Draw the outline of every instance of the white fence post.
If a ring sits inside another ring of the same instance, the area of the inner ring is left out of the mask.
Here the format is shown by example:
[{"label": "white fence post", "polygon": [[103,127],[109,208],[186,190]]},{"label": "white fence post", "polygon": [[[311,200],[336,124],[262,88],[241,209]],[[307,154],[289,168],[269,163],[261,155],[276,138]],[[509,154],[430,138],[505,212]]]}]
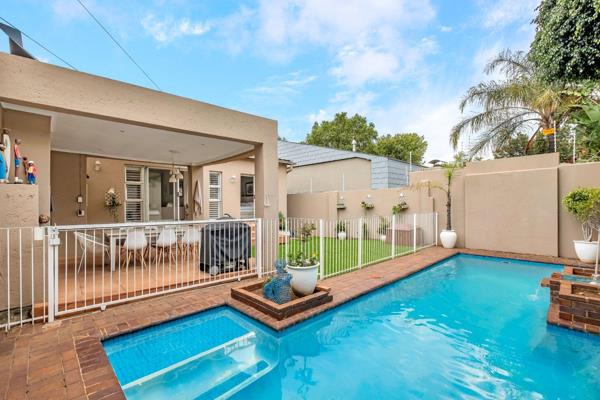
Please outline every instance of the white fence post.
[{"label": "white fence post", "polygon": [[319,244],[320,266],[320,279],[324,279],[324,264],[325,256],[324,258],[325,252],[325,231],[324,233],[325,224],[323,219],[319,219]]},{"label": "white fence post", "polygon": [[413,214],[413,253],[416,252],[417,230],[417,213]]},{"label": "white fence post", "polygon": [[58,247],[60,244],[60,240],[57,227],[48,227],[48,245],[47,254],[48,260],[47,265],[48,269],[47,273],[48,301],[48,322],[53,322],[55,318],[56,296],[56,279],[55,272],[58,261]]},{"label": "white fence post", "polygon": [[262,253],[263,255],[262,246],[262,219],[260,218],[256,220],[256,264],[257,274],[259,278],[262,278]]},{"label": "white fence post", "polygon": [[286,216],[284,219],[284,230],[285,228],[284,237],[284,256],[286,263],[287,264],[289,260],[289,242],[291,235],[289,228],[289,220]]},{"label": "white fence post", "polygon": [[396,216],[394,213],[392,216],[392,235],[391,239],[392,243],[391,250],[391,257],[394,258],[395,258],[395,254],[396,234]]},{"label": "white fence post", "polygon": [[435,242],[435,246],[438,246],[438,212],[435,212],[435,225],[434,230]]},{"label": "white fence post", "polygon": [[359,269],[362,268],[362,254],[363,234],[363,219],[361,216],[359,220],[358,245],[358,265]]}]

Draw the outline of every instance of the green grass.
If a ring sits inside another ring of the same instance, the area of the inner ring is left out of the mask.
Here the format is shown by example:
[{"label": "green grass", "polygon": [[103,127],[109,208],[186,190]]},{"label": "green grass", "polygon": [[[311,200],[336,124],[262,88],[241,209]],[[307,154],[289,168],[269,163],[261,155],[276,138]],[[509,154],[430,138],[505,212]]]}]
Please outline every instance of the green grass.
[{"label": "green grass", "polygon": [[[324,270],[325,276],[331,276],[348,270],[354,268],[358,268],[358,239],[352,239],[340,240],[336,238],[324,238]],[[391,257],[391,245],[378,240],[370,239],[364,239],[362,245],[362,266],[380,260]],[[319,237],[313,237],[304,242],[299,239],[291,238],[287,246],[288,254],[303,251],[306,257],[314,254],[318,258],[319,252]],[[404,246],[396,246],[395,253],[399,255],[406,252],[412,251],[412,248]],[[286,252],[286,245],[279,245],[278,258],[285,258]]]}]

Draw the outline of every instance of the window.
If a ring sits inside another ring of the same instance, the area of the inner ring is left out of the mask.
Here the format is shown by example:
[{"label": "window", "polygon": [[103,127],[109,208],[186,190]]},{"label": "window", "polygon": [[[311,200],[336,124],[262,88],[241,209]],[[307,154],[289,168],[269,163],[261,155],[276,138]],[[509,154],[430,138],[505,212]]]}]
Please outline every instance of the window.
[{"label": "window", "polygon": [[222,213],[222,173],[215,171],[209,171],[209,219],[215,219],[221,217]]},{"label": "window", "polygon": [[143,171],[142,167],[133,167],[127,166],[125,169],[125,222],[139,222],[143,221]]}]

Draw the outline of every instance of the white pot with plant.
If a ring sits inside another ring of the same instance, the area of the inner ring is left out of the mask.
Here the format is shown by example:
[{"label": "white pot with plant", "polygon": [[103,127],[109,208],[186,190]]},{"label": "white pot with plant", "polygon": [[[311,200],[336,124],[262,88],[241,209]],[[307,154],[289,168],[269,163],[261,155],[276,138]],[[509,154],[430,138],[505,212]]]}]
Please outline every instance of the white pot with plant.
[{"label": "white pot with plant", "polygon": [[345,240],[347,237],[347,232],[346,234],[347,227],[346,222],[342,221],[339,221],[336,226],[336,230],[338,239],[341,240]]},{"label": "white pot with plant", "polygon": [[598,252],[598,241],[592,241],[594,230],[598,231],[600,227],[600,188],[579,188],[572,191],[563,198],[563,207],[570,213],[580,222],[583,235],[583,240],[573,240],[574,246],[577,256],[582,262],[593,263],[597,262]]},{"label": "white pot with plant", "polygon": [[299,251],[289,257],[288,263],[286,269],[292,276],[291,283],[292,290],[296,295],[301,297],[313,294],[317,283],[319,264],[317,256],[313,254],[311,257],[305,257],[303,252]]},{"label": "white pot with plant", "polygon": [[[446,195],[446,228],[440,232],[440,240],[444,248],[453,248],[456,246],[457,238],[457,233],[452,227],[452,200],[451,187],[457,171],[465,165],[461,157],[457,155],[454,161],[446,163],[442,166],[446,180],[445,185],[436,184],[427,182],[425,185],[426,186],[443,191]],[[423,187],[422,183],[417,185],[418,188]]]}]

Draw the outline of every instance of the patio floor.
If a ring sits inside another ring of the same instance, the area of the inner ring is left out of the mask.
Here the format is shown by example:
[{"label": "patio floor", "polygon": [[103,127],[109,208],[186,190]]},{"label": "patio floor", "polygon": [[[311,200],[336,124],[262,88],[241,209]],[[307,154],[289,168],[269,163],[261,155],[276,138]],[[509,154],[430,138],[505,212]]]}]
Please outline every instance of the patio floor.
[{"label": "patio floor", "polygon": [[298,314],[289,320],[280,322],[262,314],[255,313],[242,304],[230,299],[230,288],[240,284],[236,282],[181,292],[111,307],[104,311],[85,314],[60,320],[52,324],[25,325],[0,335],[0,398],[12,399],[124,399],[123,394],[101,345],[101,339],[149,326],[175,318],[226,304],[246,313],[275,329],[282,329],[385,285],[421,270],[432,264],[459,252],[466,252],[493,256],[517,258],[561,264],[573,261],[548,257],[536,257],[503,253],[454,249],[450,250],[435,247],[325,280],[323,284],[330,287],[334,300],[315,309]]},{"label": "patio floor", "polygon": [[[87,266],[81,268],[79,272],[74,264],[69,263],[67,268],[58,268],[58,310],[63,311],[103,304],[112,300],[125,300],[135,296],[155,294],[169,289],[180,288],[195,285],[208,285],[256,275],[256,268],[244,269],[212,275],[202,271],[196,261],[179,259],[175,260],[147,264],[143,267],[138,263],[123,267],[117,266],[113,272],[109,265],[94,265],[90,262]],[[35,313],[40,315],[43,305],[39,305]],[[254,267],[255,263],[252,258],[249,264]]]}]

